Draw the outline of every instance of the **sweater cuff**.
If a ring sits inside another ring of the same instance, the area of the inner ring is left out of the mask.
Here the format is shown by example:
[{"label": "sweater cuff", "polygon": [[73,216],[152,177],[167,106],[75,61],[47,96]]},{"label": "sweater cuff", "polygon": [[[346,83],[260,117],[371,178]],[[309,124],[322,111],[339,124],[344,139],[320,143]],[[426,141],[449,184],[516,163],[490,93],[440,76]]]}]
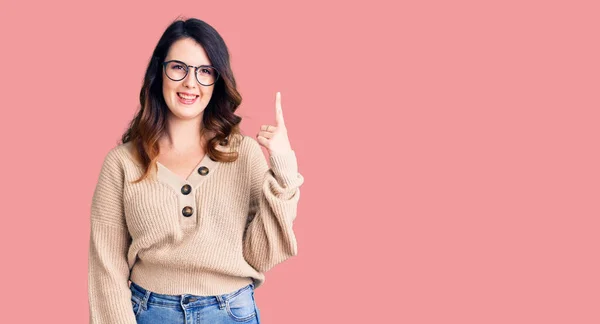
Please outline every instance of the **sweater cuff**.
[{"label": "sweater cuff", "polygon": [[284,187],[288,187],[293,186],[295,181],[298,177],[298,170],[297,159],[294,151],[290,149],[290,151],[274,153],[275,154],[270,155],[271,168],[277,179],[280,184]]}]

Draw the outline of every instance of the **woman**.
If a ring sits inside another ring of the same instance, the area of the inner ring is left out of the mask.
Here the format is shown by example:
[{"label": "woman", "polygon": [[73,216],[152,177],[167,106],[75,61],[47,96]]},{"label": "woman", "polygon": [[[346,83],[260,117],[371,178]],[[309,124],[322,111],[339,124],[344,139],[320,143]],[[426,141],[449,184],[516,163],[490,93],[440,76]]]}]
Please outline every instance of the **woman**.
[{"label": "woman", "polygon": [[[304,181],[298,170],[296,157],[288,139],[281,109],[280,94],[276,95],[276,125],[263,125],[255,138],[240,134],[241,118],[234,113],[242,101],[230,66],[228,50],[221,36],[201,19],[176,20],[164,32],[152,55],[140,94],[140,109],[122,138],[122,142],[106,154],[92,199],[89,262],[89,289],[90,323],[260,323],[259,312],[254,299],[254,290],[264,282],[264,273],[277,264],[297,254],[296,240],[292,229],[300,194],[299,188]],[[267,148],[271,165],[270,170],[260,146]]]}]

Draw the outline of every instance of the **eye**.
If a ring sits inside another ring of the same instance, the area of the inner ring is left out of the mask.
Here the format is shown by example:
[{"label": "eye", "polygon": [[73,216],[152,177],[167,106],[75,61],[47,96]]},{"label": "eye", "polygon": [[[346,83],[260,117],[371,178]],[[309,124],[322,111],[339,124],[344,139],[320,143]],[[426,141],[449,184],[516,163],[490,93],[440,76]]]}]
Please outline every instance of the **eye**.
[{"label": "eye", "polygon": [[200,71],[201,74],[208,75],[212,75],[213,73],[212,69],[211,68],[203,67]]}]

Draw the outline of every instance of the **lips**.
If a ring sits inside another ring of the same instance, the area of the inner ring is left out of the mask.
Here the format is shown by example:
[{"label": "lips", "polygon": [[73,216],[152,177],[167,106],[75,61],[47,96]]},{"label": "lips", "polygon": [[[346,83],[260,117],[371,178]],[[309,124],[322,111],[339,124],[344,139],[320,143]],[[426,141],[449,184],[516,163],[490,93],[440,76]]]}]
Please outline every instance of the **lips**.
[{"label": "lips", "polygon": [[[193,105],[198,99],[199,95],[186,96],[178,93],[178,102],[185,105]],[[188,97],[192,99],[186,99],[183,97]]]},{"label": "lips", "polygon": [[177,95],[181,98],[187,100],[192,100],[196,99],[199,95],[196,95],[184,93],[178,92]]}]

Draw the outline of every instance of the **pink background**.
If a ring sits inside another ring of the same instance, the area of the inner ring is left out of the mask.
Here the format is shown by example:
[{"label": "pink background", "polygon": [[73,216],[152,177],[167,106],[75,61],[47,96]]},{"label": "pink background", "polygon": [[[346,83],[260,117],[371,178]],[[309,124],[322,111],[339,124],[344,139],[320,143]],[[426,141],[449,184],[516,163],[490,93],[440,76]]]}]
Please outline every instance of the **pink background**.
[{"label": "pink background", "polygon": [[201,18],[221,32],[232,54],[232,65],[243,99],[240,111],[244,133],[255,135],[261,124],[274,122],[274,93],[281,90],[283,110],[291,141],[305,179],[296,226],[300,254],[269,271],[265,285],[255,293],[265,323],[600,323],[599,188],[599,9],[595,1],[478,1],[346,2],[164,1],[151,5],[146,2],[28,2],[4,1],[0,6],[1,63],[2,219],[0,238],[2,258],[0,323],[88,323],[87,264],[90,202],[104,155],[115,145],[137,108],[139,91],[147,61],[163,30],[179,15]]}]

